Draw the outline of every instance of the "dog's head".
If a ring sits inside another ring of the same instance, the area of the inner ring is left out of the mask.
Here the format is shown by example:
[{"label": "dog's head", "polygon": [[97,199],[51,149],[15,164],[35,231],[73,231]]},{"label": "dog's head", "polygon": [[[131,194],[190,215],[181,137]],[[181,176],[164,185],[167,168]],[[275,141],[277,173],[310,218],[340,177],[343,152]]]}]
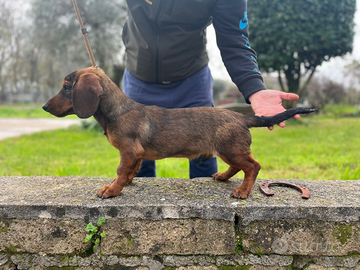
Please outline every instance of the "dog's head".
[{"label": "dog's head", "polygon": [[100,99],[100,95],[103,93],[102,82],[100,77],[98,68],[92,67],[74,72],[65,77],[62,88],[59,93],[44,104],[42,108],[46,111],[58,117],[63,117],[71,114],[75,114],[80,118],[89,118],[95,113],[99,105]]}]

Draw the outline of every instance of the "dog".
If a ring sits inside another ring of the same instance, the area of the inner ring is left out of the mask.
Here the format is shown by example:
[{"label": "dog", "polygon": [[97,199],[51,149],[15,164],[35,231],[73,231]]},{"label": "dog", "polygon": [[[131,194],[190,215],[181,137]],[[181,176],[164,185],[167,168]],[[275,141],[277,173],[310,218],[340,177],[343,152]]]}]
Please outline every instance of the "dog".
[{"label": "dog", "polygon": [[59,93],[46,102],[42,108],[54,116],[63,117],[74,113],[80,118],[88,118],[93,116],[104,131],[104,135],[113,146],[120,151],[121,160],[117,170],[117,176],[110,185],[102,187],[98,192],[98,196],[103,199],[119,195],[125,186],[131,182],[138,171],[143,159],[156,160],[172,157],[185,157],[191,160],[200,156],[205,160],[209,159],[216,155],[229,165],[229,169],[224,173],[219,172],[213,175],[214,180],[226,181],[240,171],[244,171],[244,179],[240,187],[236,187],[232,193],[232,197],[244,199],[248,197],[252,190],[261,167],[259,163],[253,159],[250,148],[251,138],[249,127],[267,127],[277,124],[298,114],[308,114],[316,109],[295,108],[270,117],[247,116],[229,110],[211,107],[168,109],[152,106],[145,106],[134,101],[125,95],[115,83],[111,81],[99,67],[90,67],[72,73],[65,77],[62,88]]}]

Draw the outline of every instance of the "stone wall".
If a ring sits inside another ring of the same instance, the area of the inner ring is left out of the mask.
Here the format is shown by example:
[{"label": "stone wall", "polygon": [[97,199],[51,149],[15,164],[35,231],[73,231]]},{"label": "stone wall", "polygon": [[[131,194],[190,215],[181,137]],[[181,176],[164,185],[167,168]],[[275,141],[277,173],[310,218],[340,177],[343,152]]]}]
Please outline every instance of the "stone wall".
[{"label": "stone wall", "polygon": [[[311,192],[311,198],[305,201],[297,190],[281,187],[271,187],[275,195],[268,198],[259,191],[259,180],[248,200],[239,200],[230,197],[232,189],[241,184],[241,179],[233,179],[225,183],[203,178],[189,180],[156,178],[136,179],[118,197],[105,200],[96,197],[96,191],[112,179],[75,177],[0,177],[0,269],[110,269],[149,270],[172,269],[176,270],[281,269],[360,269],[360,181],[308,181],[280,180],[285,182],[305,185]],[[86,228],[91,221],[95,226],[101,216],[107,221],[102,224],[89,242],[85,243]]]}]

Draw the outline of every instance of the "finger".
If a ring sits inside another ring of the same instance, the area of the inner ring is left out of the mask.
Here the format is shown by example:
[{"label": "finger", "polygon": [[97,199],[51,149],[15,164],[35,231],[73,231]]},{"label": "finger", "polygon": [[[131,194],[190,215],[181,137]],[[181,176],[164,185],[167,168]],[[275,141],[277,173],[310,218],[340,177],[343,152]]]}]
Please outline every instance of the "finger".
[{"label": "finger", "polygon": [[280,96],[283,99],[291,101],[295,101],[299,99],[299,96],[297,94],[291,93],[286,93],[282,92]]},{"label": "finger", "polygon": [[287,125],[283,122],[282,122],[278,124],[281,128],[283,128]]},{"label": "finger", "polygon": [[271,132],[274,128],[273,126],[269,126],[268,128]]},{"label": "finger", "polygon": [[297,114],[293,117],[291,118],[295,119],[300,119],[302,117],[298,114]]}]

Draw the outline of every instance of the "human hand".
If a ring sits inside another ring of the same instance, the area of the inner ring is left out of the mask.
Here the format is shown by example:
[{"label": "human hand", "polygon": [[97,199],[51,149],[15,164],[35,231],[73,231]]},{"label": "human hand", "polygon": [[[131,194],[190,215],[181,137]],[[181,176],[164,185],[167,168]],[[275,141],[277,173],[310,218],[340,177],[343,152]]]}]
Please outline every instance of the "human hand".
[{"label": "human hand", "polygon": [[[282,100],[294,101],[299,99],[299,95],[292,93],[286,93],[281,91],[273,90],[263,90],[256,92],[249,97],[251,104],[253,110],[257,116],[271,116],[285,111],[285,109],[282,105]],[[279,125],[281,128],[285,127],[285,123],[281,122]],[[299,119],[301,115],[296,115],[292,118]],[[273,130],[274,126],[270,126],[268,130]]]}]

